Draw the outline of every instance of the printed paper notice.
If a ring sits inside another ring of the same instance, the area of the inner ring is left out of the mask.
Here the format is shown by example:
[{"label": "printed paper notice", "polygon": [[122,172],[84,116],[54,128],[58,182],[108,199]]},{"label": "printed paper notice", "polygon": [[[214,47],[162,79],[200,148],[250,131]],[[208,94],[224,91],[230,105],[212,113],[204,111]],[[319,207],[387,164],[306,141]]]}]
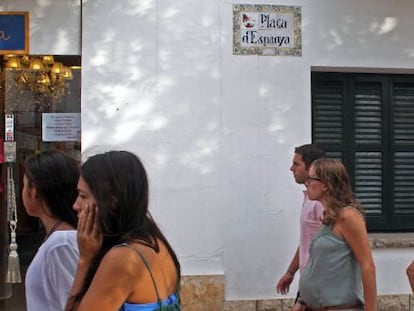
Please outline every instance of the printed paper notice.
[{"label": "printed paper notice", "polygon": [[45,142],[68,141],[80,141],[81,137],[81,128],[80,113],[42,113],[42,140]]}]

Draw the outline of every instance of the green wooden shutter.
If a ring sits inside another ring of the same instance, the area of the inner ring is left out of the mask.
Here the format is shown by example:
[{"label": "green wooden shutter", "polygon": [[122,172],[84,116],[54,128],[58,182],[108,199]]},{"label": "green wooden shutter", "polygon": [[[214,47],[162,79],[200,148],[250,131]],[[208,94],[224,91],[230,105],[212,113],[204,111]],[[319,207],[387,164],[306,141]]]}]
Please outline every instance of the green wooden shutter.
[{"label": "green wooden shutter", "polygon": [[377,146],[382,144],[382,137],[383,133],[382,131],[383,125],[382,102],[383,102],[382,95],[382,82],[369,82],[365,81],[363,82],[355,82],[354,89],[353,103],[354,117],[354,122],[355,134],[353,142],[357,145],[373,145]]},{"label": "green wooden shutter", "polygon": [[323,82],[314,87],[312,108],[313,114],[313,140],[322,146],[329,145],[336,145],[336,147],[340,147],[343,142],[343,81],[323,81]]},{"label": "green wooden shutter", "polygon": [[372,216],[382,216],[383,214],[382,208],[383,204],[382,195],[383,190],[382,175],[382,166],[383,161],[381,152],[357,152],[355,155],[355,174],[354,178],[355,190],[355,195],[361,203],[366,213],[367,217]]},{"label": "green wooden shutter", "polygon": [[393,129],[392,132],[393,166],[393,179],[392,226],[397,228],[412,229],[414,221],[414,82],[401,82],[397,81],[391,84],[392,118]]},{"label": "green wooden shutter", "polygon": [[[369,230],[377,230],[386,229],[388,225],[387,214],[384,209],[384,200],[383,193],[386,186],[383,182],[384,168],[384,155],[385,151],[383,142],[384,138],[384,85],[383,81],[374,76],[363,77],[357,76],[349,76],[348,82],[350,86],[352,102],[348,104],[353,112],[353,123],[354,133],[353,137],[349,137],[349,143],[355,151],[353,161],[351,159],[347,165],[353,170],[349,172],[353,178],[355,195],[362,205],[366,213],[367,222]],[[351,154],[348,158],[352,159]]]},{"label": "green wooden shutter", "polygon": [[397,146],[407,146],[412,148],[414,145],[414,83],[405,83],[397,82],[392,84],[392,101],[393,105],[392,109],[393,115],[393,143]]},{"label": "green wooden shutter", "polygon": [[387,224],[386,215],[383,210],[383,129],[384,125],[383,110],[384,101],[383,96],[383,82],[377,79],[366,79],[358,80],[355,75],[326,73],[313,73],[312,78],[312,134],[313,142],[320,144],[325,150],[328,156],[341,159],[346,166],[353,184],[356,197],[361,203],[367,214],[367,221],[369,229],[379,230],[385,228]]},{"label": "green wooden shutter", "polygon": [[341,159],[347,168],[354,186],[355,194],[366,211],[367,226],[370,231],[414,231],[414,76],[407,75],[333,73],[312,73],[312,140],[324,148],[328,156]]}]

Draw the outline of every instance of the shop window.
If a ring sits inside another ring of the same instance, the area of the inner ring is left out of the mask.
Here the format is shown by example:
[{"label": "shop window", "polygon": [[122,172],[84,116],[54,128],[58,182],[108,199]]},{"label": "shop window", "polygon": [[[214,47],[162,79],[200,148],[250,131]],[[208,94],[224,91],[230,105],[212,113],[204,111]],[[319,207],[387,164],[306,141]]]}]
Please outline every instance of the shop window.
[{"label": "shop window", "polygon": [[[7,268],[9,233],[6,214],[7,198],[5,185],[12,182],[15,186],[18,222],[16,231],[19,255],[23,280],[25,270],[43,239],[45,234],[40,221],[36,218],[27,215],[21,197],[22,181],[24,173],[24,163],[26,159],[40,152],[50,150],[59,150],[66,153],[80,161],[81,137],[80,129],[81,71],[81,57],[76,55],[72,56],[62,55],[6,55],[0,63],[0,145],[5,140],[16,145],[15,152],[5,152],[4,162],[0,169],[0,206],[2,211],[0,215],[0,278],[4,281]],[[12,293],[10,285],[0,281],[0,299],[10,298]],[[11,168],[13,173],[5,175],[5,168]]]},{"label": "shop window", "polygon": [[332,73],[314,72],[312,76],[312,141],[322,146],[329,156],[341,159],[348,169],[357,199],[361,202],[365,210],[368,230],[372,232],[385,232],[414,231],[414,75]]}]

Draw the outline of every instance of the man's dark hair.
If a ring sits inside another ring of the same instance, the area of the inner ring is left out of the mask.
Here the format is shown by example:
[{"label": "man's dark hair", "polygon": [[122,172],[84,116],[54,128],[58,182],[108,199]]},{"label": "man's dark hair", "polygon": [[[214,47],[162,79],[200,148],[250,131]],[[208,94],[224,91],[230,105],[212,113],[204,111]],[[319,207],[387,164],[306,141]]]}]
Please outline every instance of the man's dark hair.
[{"label": "man's dark hair", "polygon": [[320,148],[317,144],[304,144],[306,145],[302,145],[295,148],[295,153],[301,155],[306,167],[307,170],[312,163],[312,162],[320,158],[325,158],[326,156],[324,150]]}]

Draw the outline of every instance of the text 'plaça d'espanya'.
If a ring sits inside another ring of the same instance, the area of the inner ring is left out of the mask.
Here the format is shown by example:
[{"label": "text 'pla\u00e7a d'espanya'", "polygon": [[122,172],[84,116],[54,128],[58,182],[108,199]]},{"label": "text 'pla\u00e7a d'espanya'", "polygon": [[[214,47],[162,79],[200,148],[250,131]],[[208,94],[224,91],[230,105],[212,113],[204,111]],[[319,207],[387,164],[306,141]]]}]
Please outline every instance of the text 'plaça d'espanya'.
[{"label": "text 'pla\u00e7a d'espanya'", "polygon": [[262,14],[262,13],[258,15],[259,22],[258,25],[257,30],[250,30],[246,31],[242,37],[242,42],[246,44],[258,45],[265,46],[271,45],[280,47],[285,46],[289,46],[291,41],[289,36],[275,34],[271,35],[267,34],[261,34],[260,29],[264,30],[279,29],[284,29],[288,28],[288,20],[278,17],[277,18],[273,17],[269,14]]},{"label": "text 'pla\u00e7a d'espanya'", "polygon": [[268,28],[266,29],[273,28],[284,29],[288,27],[288,23],[287,20],[280,18],[273,18],[269,15],[271,14],[259,14],[259,22],[260,20],[259,28]]},{"label": "text 'pla\u00e7a d'espanya'", "polygon": [[290,45],[290,37],[288,36],[278,36],[260,35],[260,31],[246,31],[246,32],[242,37],[242,42],[248,44],[267,46],[270,45],[275,45],[279,47],[283,46]]}]

